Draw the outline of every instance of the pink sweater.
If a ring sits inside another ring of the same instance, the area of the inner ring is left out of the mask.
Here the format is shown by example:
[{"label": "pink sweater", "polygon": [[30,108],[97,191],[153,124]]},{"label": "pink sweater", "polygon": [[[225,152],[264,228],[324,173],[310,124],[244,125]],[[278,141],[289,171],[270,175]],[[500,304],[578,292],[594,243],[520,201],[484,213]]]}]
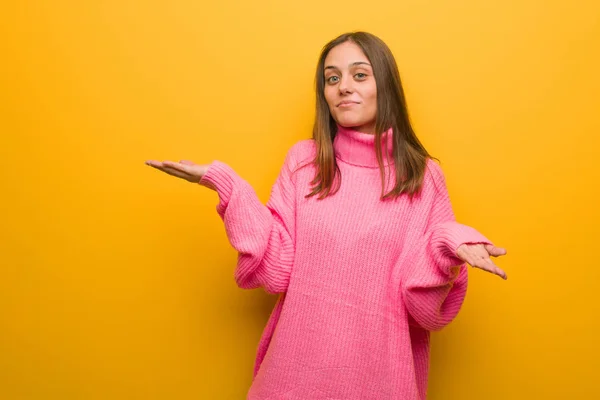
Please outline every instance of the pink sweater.
[{"label": "pink sweater", "polygon": [[[223,162],[213,161],[200,183],[217,191],[219,198],[217,212],[223,220],[230,243],[239,252],[235,278],[238,285],[246,289],[262,287],[269,293],[281,293],[259,343],[253,381],[247,398],[264,400],[295,399],[339,399],[408,400],[426,398],[429,357],[430,331],[438,330],[449,324],[459,311],[467,290],[467,268],[456,255],[456,248],[463,243],[491,243],[475,229],[455,222],[442,170],[434,161],[429,160],[421,193],[411,203],[406,195],[396,200],[380,201],[381,183],[375,152],[375,136],[340,127],[333,143],[342,178],[341,189],[334,195],[318,201],[316,197],[306,198],[315,169],[311,164],[294,172],[299,164],[305,165],[315,155],[316,147],[312,139],[301,140],[290,149],[266,205],[261,203],[252,187]],[[393,132],[386,133],[391,156],[391,141]]]}]

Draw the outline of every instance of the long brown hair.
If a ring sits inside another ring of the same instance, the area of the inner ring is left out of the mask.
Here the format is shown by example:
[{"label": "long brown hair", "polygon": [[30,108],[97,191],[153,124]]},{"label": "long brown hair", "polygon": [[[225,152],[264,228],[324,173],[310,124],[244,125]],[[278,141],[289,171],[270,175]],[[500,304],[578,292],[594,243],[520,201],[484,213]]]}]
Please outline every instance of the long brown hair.
[{"label": "long brown hair", "polygon": [[[375,133],[375,150],[381,173],[382,191],[381,199],[396,198],[406,192],[411,198],[421,189],[428,156],[431,157],[417,137],[411,125],[398,69],[396,62],[391,51],[383,41],[373,34],[358,31],[342,34],[325,45],[322,50],[318,62],[315,80],[316,92],[316,115],[313,130],[313,137],[317,146],[317,153],[312,163],[316,168],[316,174],[312,182],[313,190],[306,197],[317,195],[321,199],[337,192],[341,179],[341,174],[335,158],[333,143],[337,130],[337,125],[330,112],[324,93],[325,82],[324,73],[324,62],[329,52],[335,47],[349,40],[359,46],[371,63],[377,87],[377,107]],[[381,135],[391,127],[393,131],[393,161],[395,172],[395,185],[388,193],[384,193],[386,186],[385,168],[382,160]],[[334,181],[338,182],[334,190]]]}]

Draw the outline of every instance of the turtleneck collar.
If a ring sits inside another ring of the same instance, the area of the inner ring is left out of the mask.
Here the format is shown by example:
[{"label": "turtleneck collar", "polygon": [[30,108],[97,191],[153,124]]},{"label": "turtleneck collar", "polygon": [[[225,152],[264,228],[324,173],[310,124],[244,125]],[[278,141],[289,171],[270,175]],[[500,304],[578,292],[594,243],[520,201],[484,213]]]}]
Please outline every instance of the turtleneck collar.
[{"label": "turtleneck collar", "polygon": [[[337,125],[337,132],[333,142],[333,145],[336,157],[347,163],[364,167],[379,167],[375,148],[375,134],[370,134],[358,131],[352,128],[347,128]],[[382,134],[382,153],[384,165],[389,165],[393,163],[393,145],[392,128]],[[386,158],[386,138],[389,158]]]}]

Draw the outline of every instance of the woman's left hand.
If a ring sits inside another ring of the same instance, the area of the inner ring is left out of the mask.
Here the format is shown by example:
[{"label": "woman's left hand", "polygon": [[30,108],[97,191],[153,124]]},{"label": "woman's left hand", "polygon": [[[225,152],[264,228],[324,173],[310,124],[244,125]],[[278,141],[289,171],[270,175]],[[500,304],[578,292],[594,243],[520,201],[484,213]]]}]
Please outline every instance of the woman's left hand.
[{"label": "woman's left hand", "polygon": [[508,275],[501,269],[491,260],[490,256],[498,257],[507,254],[506,250],[503,248],[496,247],[490,244],[462,244],[457,249],[457,256],[463,261],[474,267],[479,268],[499,276],[506,280]]}]

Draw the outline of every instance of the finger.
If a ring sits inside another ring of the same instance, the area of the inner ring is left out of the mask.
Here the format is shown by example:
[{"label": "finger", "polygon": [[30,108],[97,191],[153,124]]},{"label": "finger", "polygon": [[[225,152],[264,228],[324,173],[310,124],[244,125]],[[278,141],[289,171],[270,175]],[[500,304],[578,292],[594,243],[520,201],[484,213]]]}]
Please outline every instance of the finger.
[{"label": "finger", "polygon": [[[165,162],[162,162],[154,160],[147,160],[145,163],[145,164],[162,171],[167,172],[166,170],[167,166]],[[171,170],[174,168],[169,167],[169,170]]]},{"label": "finger", "polygon": [[193,178],[188,174],[184,172],[177,169],[172,168],[168,166],[164,165],[164,163],[158,162],[148,162],[146,163],[154,168],[173,176],[184,179],[189,181],[189,180]]},{"label": "finger", "polygon": [[185,171],[187,168],[188,167],[184,164],[177,162],[166,160],[167,161],[163,161],[163,165],[167,166],[171,168],[177,169],[183,171]]},{"label": "finger", "polygon": [[189,176],[192,177],[196,175],[197,175],[194,170],[195,166],[194,164],[190,165],[188,163],[188,165],[176,162],[168,161],[164,161],[163,164],[164,165],[168,167],[185,173]]},{"label": "finger", "polygon": [[180,163],[186,165],[195,165],[195,163],[191,161],[187,160],[180,160]]},{"label": "finger", "polygon": [[[166,161],[162,162],[154,160],[147,160],[145,163],[150,166],[175,176],[189,180],[193,178],[194,174],[184,165],[195,166],[194,162],[183,160],[183,164],[170,161]],[[179,171],[179,173],[175,173],[175,171]]]},{"label": "finger", "polygon": [[186,173],[177,169],[172,168],[167,166],[165,166],[161,168],[160,169],[170,175],[187,180],[191,180],[190,175]]},{"label": "finger", "polygon": [[494,263],[491,259],[487,258],[481,260],[474,265],[473,266],[494,274],[497,275],[506,280],[507,276],[505,272]]},{"label": "finger", "polygon": [[486,244],[485,248],[489,254],[495,257],[505,255],[507,254],[507,252],[505,248],[497,247],[493,245]]},{"label": "finger", "polygon": [[162,163],[158,161],[154,160],[146,160],[145,163],[147,165],[154,167],[162,166]]}]

